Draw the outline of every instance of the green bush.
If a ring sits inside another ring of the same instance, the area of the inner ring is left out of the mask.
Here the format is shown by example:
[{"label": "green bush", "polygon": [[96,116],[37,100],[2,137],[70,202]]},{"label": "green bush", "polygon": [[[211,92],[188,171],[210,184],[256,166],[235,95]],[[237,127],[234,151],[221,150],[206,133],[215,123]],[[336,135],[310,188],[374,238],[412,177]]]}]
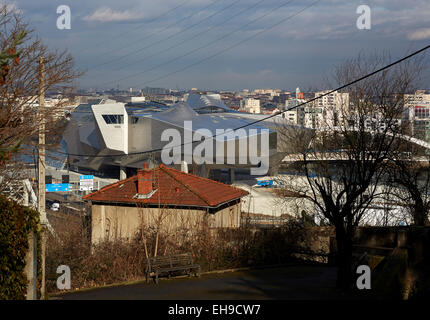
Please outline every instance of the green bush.
[{"label": "green bush", "polygon": [[25,299],[27,287],[27,279],[24,273],[26,253],[29,247],[28,240],[30,232],[34,231],[37,236],[37,240],[38,246],[37,250],[38,254],[38,288],[40,291],[41,281],[41,271],[40,267],[41,263],[41,250],[39,215],[37,211],[21,206],[15,202],[10,200],[5,197],[0,195],[0,300],[11,299]]}]

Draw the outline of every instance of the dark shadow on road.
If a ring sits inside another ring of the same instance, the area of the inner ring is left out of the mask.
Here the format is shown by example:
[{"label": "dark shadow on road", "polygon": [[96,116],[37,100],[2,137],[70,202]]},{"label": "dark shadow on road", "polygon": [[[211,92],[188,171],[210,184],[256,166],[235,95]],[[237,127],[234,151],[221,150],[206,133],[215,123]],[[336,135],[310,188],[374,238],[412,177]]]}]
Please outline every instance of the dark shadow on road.
[{"label": "dark shadow on road", "polygon": [[144,282],[129,285],[125,285],[68,293],[55,297],[55,299],[75,300],[98,299],[134,299],[157,300],[218,300],[222,299],[231,300],[239,299],[254,300],[279,299],[292,300],[330,300],[365,299],[371,297],[363,293],[359,295],[355,294],[346,295],[337,290],[335,286],[336,280],[336,267],[321,265],[299,265],[234,272],[205,274],[200,278],[191,278],[161,279],[158,286],[152,283],[148,284]]}]

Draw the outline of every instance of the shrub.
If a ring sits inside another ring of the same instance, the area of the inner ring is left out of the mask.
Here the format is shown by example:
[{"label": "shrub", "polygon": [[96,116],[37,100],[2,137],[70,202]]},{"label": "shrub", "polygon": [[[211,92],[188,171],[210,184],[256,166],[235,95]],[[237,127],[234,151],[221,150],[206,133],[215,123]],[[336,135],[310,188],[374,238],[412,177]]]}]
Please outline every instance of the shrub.
[{"label": "shrub", "polygon": [[[147,264],[145,246],[149,255],[154,255],[157,232],[156,228],[146,228],[143,237],[142,232],[138,232],[134,238],[127,241],[119,239],[102,242],[92,246],[82,220],[75,218],[73,223],[67,219],[55,226],[57,237],[50,236],[48,240],[46,261],[47,279],[47,291],[52,292],[57,291],[56,284],[57,277],[56,270],[59,265],[68,265],[71,270],[71,285],[73,289],[116,283],[126,281],[144,279]],[[160,231],[158,235],[157,255],[162,255],[191,252],[195,262],[200,264],[202,271],[208,271],[256,265],[278,264],[290,261],[298,242],[302,240],[303,227],[292,220],[282,228],[253,231],[247,228],[229,229],[210,229],[204,226],[185,227],[170,234]]]},{"label": "shrub", "polygon": [[63,265],[69,266],[71,271],[71,286],[75,289],[102,285],[132,280],[140,279],[144,277],[144,273],[145,253],[142,245],[138,240],[127,241],[119,240],[102,242],[91,247],[90,239],[85,224],[79,217],[65,216],[64,219],[52,222],[55,231],[55,236],[51,235],[48,237],[46,253],[46,284],[48,293],[57,291],[56,282],[59,276],[56,272],[58,266]]},{"label": "shrub", "polygon": [[41,246],[40,233],[39,214],[37,211],[21,206],[15,202],[10,200],[5,197],[0,195],[0,299],[25,299],[28,282],[24,270],[26,263],[25,259],[29,246],[28,242],[30,232],[35,232],[37,239],[37,244],[38,259],[37,263],[38,269],[38,288],[39,292],[38,296],[40,296],[41,280]]}]

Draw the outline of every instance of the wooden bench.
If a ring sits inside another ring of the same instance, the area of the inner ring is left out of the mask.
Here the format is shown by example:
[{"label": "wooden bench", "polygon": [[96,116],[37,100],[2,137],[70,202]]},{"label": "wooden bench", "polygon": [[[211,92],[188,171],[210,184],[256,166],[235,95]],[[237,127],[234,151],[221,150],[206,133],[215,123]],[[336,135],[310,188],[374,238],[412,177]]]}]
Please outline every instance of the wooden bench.
[{"label": "wooden bench", "polygon": [[149,257],[147,266],[146,281],[148,283],[150,277],[155,277],[155,281],[158,285],[158,278],[161,273],[168,273],[169,279],[171,275],[170,273],[174,271],[179,271],[183,270],[188,271],[188,275],[191,276],[191,270],[196,269],[195,275],[200,277],[200,264],[194,264],[193,262],[191,253],[186,253],[184,254],[171,255],[165,256]]}]

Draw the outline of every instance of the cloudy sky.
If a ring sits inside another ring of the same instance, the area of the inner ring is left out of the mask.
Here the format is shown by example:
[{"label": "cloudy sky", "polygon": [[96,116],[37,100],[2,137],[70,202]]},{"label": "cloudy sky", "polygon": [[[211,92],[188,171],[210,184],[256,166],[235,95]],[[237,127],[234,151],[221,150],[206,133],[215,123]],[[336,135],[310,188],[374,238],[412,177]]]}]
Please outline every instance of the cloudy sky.
[{"label": "cloudy sky", "polygon": [[[396,59],[414,50],[430,44],[430,1],[424,0],[270,0],[75,0],[17,0],[8,2],[19,8],[39,36],[52,48],[67,49],[75,58],[77,67],[87,71],[78,83],[83,88],[124,88],[163,87],[170,88],[233,89],[278,88],[291,90],[299,86],[303,88],[320,87],[322,79],[329,74],[335,65],[362,52],[388,51]],[[368,5],[371,10],[371,30],[361,30],[357,28],[357,7],[363,4]],[[68,5],[71,11],[71,30],[57,29],[57,7],[61,5]],[[430,76],[423,86],[430,90]]]}]

